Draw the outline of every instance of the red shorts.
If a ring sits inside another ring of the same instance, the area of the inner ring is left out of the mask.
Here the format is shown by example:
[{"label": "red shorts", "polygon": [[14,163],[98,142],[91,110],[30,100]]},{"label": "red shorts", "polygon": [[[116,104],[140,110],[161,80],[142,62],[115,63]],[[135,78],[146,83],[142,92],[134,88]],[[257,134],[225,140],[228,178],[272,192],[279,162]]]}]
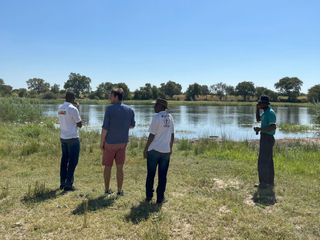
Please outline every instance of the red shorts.
[{"label": "red shorts", "polygon": [[113,159],[114,161],[115,159],[116,165],[124,165],[126,156],[126,150],[127,144],[109,144],[105,143],[104,148],[102,159],[102,165],[109,166],[107,167],[112,167],[113,163]]}]

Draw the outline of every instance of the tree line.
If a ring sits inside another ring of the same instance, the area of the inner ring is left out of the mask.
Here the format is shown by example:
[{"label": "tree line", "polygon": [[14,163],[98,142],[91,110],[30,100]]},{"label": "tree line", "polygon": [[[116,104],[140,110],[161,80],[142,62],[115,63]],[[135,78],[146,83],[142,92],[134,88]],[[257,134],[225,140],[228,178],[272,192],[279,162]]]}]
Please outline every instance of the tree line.
[{"label": "tree line", "polygon": [[276,91],[260,86],[255,86],[254,82],[246,81],[241,82],[234,86],[225,84],[221,82],[210,85],[203,85],[196,83],[190,84],[185,92],[182,91],[182,86],[178,83],[171,80],[165,83],[161,83],[159,87],[148,83],[136,90],[131,92],[126,83],[118,83],[106,82],[99,84],[94,91],[91,87],[91,78],[77,73],[72,73],[71,72],[62,89],[58,84],[51,85],[43,79],[39,78],[32,78],[26,81],[27,88],[13,89],[12,86],[5,84],[4,80],[0,78],[0,96],[4,97],[9,96],[52,99],[62,98],[67,90],[73,90],[78,98],[101,99],[107,99],[111,90],[116,87],[121,87],[124,91],[124,98],[127,100],[151,100],[160,97],[170,99],[174,99],[194,101],[199,100],[209,100],[208,96],[214,96],[221,101],[226,100],[231,96],[238,96],[237,100],[249,101],[263,95],[268,95],[272,101],[277,101],[282,100],[290,102],[297,102],[299,96],[306,96],[310,102],[318,102],[320,99],[320,84],[315,85],[309,89],[307,95],[300,92],[304,81],[296,77],[285,77],[281,79],[274,84]]}]

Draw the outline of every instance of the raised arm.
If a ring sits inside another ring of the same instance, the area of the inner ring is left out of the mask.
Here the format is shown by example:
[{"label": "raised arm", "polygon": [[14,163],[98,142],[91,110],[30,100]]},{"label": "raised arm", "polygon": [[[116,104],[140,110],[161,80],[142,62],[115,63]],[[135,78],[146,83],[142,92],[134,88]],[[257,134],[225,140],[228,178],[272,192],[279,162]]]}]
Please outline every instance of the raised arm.
[{"label": "raised arm", "polygon": [[260,110],[257,104],[256,109],[256,121],[258,122],[262,121],[261,120]]}]

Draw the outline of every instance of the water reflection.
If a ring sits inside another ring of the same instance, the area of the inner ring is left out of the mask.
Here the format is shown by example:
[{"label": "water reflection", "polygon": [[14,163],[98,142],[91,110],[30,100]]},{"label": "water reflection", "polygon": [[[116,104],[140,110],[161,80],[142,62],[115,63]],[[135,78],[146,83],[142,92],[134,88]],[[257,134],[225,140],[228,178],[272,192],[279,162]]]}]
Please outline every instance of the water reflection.
[{"label": "water reflection", "polygon": [[[256,136],[252,128],[255,121],[255,106],[175,106],[169,109],[175,119],[176,136],[179,138],[197,138],[215,136],[229,138],[235,140],[256,139],[260,136]],[[315,113],[312,109],[304,107],[274,107],[277,114],[278,123],[311,124]],[[80,110],[81,116],[87,129],[100,131],[104,116],[105,106],[101,105],[81,105]],[[132,106],[135,112],[136,122],[136,128],[130,132],[131,134],[139,137],[148,135],[148,128],[154,113],[153,106],[139,105]],[[295,137],[313,137],[313,133],[285,133],[277,130],[276,138]],[[50,116],[57,117],[57,105],[43,105],[44,110],[46,115]]]}]

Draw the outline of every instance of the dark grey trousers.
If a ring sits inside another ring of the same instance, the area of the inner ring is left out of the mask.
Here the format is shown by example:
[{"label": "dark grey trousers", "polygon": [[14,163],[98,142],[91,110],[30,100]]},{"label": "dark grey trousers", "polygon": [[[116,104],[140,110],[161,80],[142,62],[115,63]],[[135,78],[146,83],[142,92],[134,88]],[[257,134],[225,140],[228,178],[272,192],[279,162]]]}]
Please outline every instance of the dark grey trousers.
[{"label": "dark grey trousers", "polygon": [[259,182],[262,186],[263,185],[267,184],[274,185],[274,172],[273,151],[273,147],[275,143],[275,141],[274,136],[262,133],[260,139],[260,147],[259,151],[258,166]]}]

